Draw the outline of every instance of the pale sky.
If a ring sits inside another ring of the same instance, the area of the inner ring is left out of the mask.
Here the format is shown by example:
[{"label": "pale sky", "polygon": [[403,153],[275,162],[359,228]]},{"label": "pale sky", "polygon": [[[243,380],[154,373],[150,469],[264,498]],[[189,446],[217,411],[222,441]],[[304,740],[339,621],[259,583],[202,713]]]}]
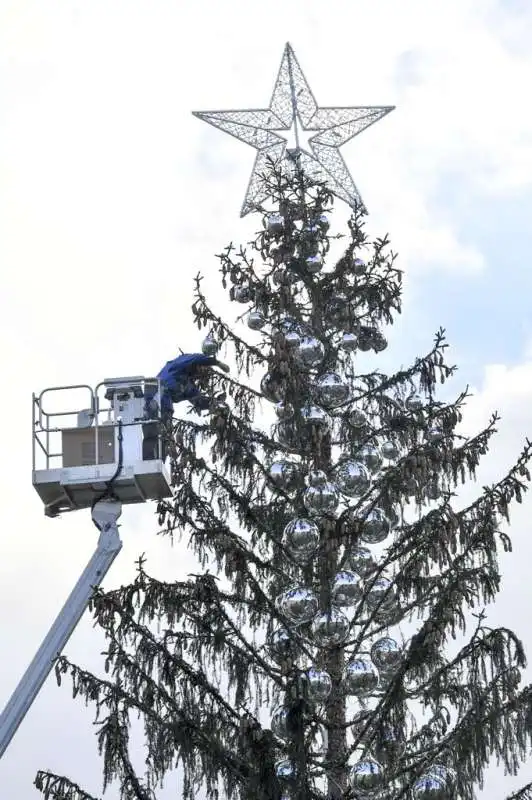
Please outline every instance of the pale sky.
[{"label": "pale sky", "polygon": [[[448,329],[451,359],[462,367],[454,386],[470,385],[475,393],[466,419],[471,431],[484,425],[495,408],[503,414],[500,433],[480,477],[481,484],[496,479],[517,456],[524,436],[532,434],[532,322],[531,318],[532,116],[528,99],[532,82],[532,6],[525,0],[331,0],[237,1],[89,0],[0,0],[0,255],[3,280],[1,326],[4,360],[2,488],[4,497],[0,570],[2,653],[0,704],[6,702],[93,550],[97,539],[87,511],[47,520],[31,483],[31,392],[57,384],[96,383],[108,376],[154,373],[178,351],[200,346],[190,311],[193,275],[201,269],[214,300],[219,296],[216,254],[230,241],[246,241],[256,224],[238,218],[254,156],[252,149],[192,117],[192,110],[266,107],[286,41],[290,41],[320,105],[396,105],[396,111],[344,147],[343,154],[370,212],[370,232],[390,235],[405,273],[405,311],[379,367],[393,369],[429,348],[440,324]],[[26,800],[39,796],[31,785],[38,768],[64,773],[99,797],[102,773],[92,726],[92,710],[71,699],[67,680],[59,690],[51,678],[0,763],[2,797]],[[145,551],[150,572],[168,579],[184,577],[191,567],[181,549],[155,537],[153,507],[125,509],[121,531],[125,546],[104,583],[108,589],[133,579],[135,558]],[[504,589],[489,620],[513,627],[532,653],[529,519],[530,499],[515,514],[512,530],[515,552],[504,560]],[[102,643],[86,617],[66,648],[70,659],[99,671]],[[519,783],[494,771],[484,795],[495,800]],[[175,797],[177,776],[159,796]]]}]

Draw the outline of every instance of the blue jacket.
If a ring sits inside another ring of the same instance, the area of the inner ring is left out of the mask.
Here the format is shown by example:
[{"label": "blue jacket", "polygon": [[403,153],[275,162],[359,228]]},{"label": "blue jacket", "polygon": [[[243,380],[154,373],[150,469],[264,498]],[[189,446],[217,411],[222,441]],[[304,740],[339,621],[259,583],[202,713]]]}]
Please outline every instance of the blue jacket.
[{"label": "blue jacket", "polygon": [[[161,413],[166,414],[171,414],[173,410],[173,404],[189,400],[198,411],[207,409],[210,402],[209,398],[201,394],[190,373],[196,366],[212,366],[216,364],[216,358],[199,353],[193,354],[183,354],[165,364],[157,376],[161,383]],[[153,397],[153,392],[150,397],[146,396],[146,406]]]}]

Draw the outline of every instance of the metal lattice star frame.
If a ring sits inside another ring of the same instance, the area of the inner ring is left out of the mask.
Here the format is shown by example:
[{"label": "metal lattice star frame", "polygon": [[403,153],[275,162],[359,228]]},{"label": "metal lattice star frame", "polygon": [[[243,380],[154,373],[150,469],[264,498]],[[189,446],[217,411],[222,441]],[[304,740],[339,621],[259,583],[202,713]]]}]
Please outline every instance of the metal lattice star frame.
[{"label": "metal lattice star frame", "polygon": [[[279,164],[292,171],[296,163],[309,178],[325,183],[332,193],[352,207],[364,207],[361,197],[339,150],[341,146],[393,110],[394,106],[378,107],[353,107],[319,108],[316,102],[291,46],[287,43],[268,109],[198,112],[193,112],[195,116],[247,143],[258,151],[241,211],[242,217],[257,208],[270,194],[264,183],[263,176],[271,167],[271,163]],[[308,141],[312,154],[299,146],[299,127],[304,131],[317,131]],[[287,150],[287,140],[275,131],[289,131],[294,126],[296,150]]]}]

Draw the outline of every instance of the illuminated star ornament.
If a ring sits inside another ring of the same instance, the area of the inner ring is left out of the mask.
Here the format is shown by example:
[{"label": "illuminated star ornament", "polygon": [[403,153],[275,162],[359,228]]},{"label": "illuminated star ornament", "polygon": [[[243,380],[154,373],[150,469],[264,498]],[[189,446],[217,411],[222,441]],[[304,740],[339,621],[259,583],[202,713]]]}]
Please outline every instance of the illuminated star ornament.
[{"label": "illuminated star ornament", "polygon": [[[331,192],[352,207],[364,208],[360,195],[339,150],[341,146],[393,110],[394,106],[368,107],[330,107],[319,108],[291,46],[287,43],[269,106],[265,109],[224,111],[193,112],[195,116],[247,143],[258,150],[241,212],[242,217],[258,208],[270,194],[262,178],[271,168],[272,163],[281,164],[293,172],[295,164],[310,178],[324,183]],[[288,140],[276,131],[290,131],[293,135],[296,147],[288,147]],[[309,151],[302,146],[301,139],[307,131],[313,134],[308,137]]]}]

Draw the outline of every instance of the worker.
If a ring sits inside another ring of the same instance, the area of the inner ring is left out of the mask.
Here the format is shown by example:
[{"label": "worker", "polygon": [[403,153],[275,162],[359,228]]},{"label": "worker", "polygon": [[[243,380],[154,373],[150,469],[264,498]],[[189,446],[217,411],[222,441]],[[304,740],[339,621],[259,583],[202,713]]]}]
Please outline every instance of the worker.
[{"label": "worker", "polygon": [[[172,360],[167,362],[157,376],[161,384],[160,417],[163,428],[169,425],[173,415],[173,404],[188,400],[198,414],[210,408],[212,398],[202,393],[209,381],[213,368],[217,367],[225,372],[229,372],[229,367],[214,357],[198,353],[183,354]],[[148,423],[143,426],[144,439],[143,448],[143,460],[158,458],[159,423]],[[157,384],[145,390],[145,419],[152,419],[158,415],[159,406],[155,397]],[[164,461],[166,454],[166,449],[164,446],[162,456]]]}]

